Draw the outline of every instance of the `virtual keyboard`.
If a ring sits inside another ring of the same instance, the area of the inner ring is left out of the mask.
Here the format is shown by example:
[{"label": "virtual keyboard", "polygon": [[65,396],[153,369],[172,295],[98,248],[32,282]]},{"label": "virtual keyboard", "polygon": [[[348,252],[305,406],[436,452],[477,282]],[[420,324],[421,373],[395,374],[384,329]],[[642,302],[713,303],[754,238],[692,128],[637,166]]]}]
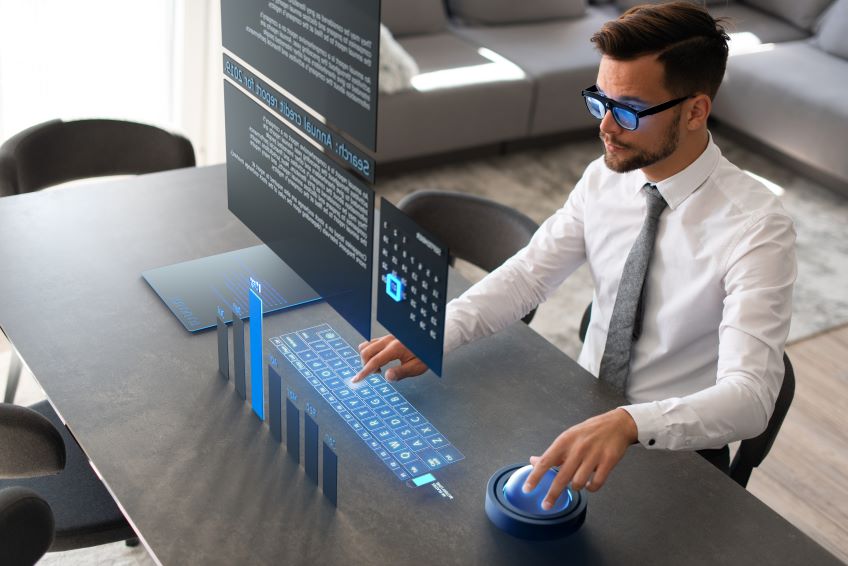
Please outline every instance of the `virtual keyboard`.
[{"label": "virtual keyboard", "polygon": [[327,323],[317,326],[271,338],[272,344],[315,389],[391,471],[401,480],[408,480],[464,459],[463,455],[381,375],[373,374],[355,385],[349,381],[363,367],[358,351],[352,347]]}]

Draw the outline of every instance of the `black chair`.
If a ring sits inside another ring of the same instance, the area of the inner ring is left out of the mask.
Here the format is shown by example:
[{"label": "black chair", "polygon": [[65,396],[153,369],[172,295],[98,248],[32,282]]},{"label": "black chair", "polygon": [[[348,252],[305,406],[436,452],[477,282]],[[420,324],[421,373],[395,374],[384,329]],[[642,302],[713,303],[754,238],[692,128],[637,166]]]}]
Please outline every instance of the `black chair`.
[{"label": "black chair", "polygon": [[89,464],[87,458],[47,401],[43,401],[29,408],[0,403],[0,455],[0,506],[0,564],[32,564],[47,551],[62,551],[126,540],[132,545],[137,544],[136,535]]},{"label": "black chair", "polygon": [[[795,385],[794,369],[788,356],[784,351],[783,359],[785,370],[783,381],[775,403],[775,407],[764,432],[757,437],[741,441],[738,449],[730,465],[729,472],[730,477],[742,487],[746,487],[752,472],[754,468],[760,465],[769,452],[777,436],[794,397]],[[584,312],[580,325],[579,335],[581,342],[584,341],[591,317],[592,304],[590,303]]]},{"label": "black chair", "polygon": [[[86,178],[125,174],[141,174],[195,166],[195,157],[192,143],[183,137],[150,125],[124,121],[101,119],[66,121],[54,120],[38,124],[18,133],[0,145],[0,197],[30,192],[69,181]],[[4,398],[4,402],[13,402],[21,370],[20,361],[13,350]]]},{"label": "black chair", "polygon": [[[528,243],[539,226],[532,220],[517,210],[478,196],[440,191],[426,190],[407,195],[397,206],[423,228],[438,238],[450,249],[452,266],[457,257],[487,271],[493,271]],[[535,314],[535,308],[521,320],[529,325]]]},{"label": "black chair", "polygon": [[0,146],[0,197],[29,192],[76,179],[125,174],[140,174],[194,166],[195,158],[192,143],[183,137],[149,125],[115,120],[94,119],[64,122],[60,120],[54,120],[33,126],[11,137]]}]

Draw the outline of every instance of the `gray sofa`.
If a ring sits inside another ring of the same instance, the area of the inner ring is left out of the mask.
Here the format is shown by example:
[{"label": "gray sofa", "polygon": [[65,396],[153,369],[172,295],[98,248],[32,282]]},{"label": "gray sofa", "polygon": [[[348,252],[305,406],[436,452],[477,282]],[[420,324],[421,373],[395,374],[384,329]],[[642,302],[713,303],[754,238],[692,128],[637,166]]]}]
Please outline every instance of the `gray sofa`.
[{"label": "gray sofa", "polygon": [[[472,77],[484,70],[483,79],[453,86],[449,80],[435,88],[431,85],[380,95],[377,160],[383,164],[557,134],[593,132],[598,123],[587,114],[579,93],[594,82],[600,57],[588,39],[603,24],[640,0],[596,0],[588,5],[582,0],[383,0],[383,22],[419,65],[421,74],[460,68],[459,76]],[[808,169],[828,184],[848,192],[848,161],[840,133],[848,132],[848,0],[706,0],[712,14],[732,19],[731,55],[724,84],[716,100],[712,114],[719,123]],[[503,79],[491,51],[521,69]]]}]

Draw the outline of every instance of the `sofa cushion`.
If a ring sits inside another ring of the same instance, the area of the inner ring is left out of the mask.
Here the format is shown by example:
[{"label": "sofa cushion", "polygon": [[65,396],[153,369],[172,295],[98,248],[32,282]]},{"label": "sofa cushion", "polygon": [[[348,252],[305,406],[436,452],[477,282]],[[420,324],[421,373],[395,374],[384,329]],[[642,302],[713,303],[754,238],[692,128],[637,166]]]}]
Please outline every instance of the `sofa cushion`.
[{"label": "sofa cushion", "polygon": [[[493,62],[480,53],[480,48],[450,33],[422,36],[400,38],[399,42],[418,64],[420,73],[413,81],[413,87],[393,94],[381,94],[378,105],[378,144],[377,161],[384,162],[441,153],[522,138],[527,135],[527,125],[531,107],[533,89],[532,82],[521,73],[500,80],[496,72],[488,81],[484,74],[472,71]],[[482,80],[474,84],[451,86],[449,79],[439,87],[421,92],[422,84],[415,79],[437,78],[440,71],[459,73],[459,80],[477,74]]]},{"label": "sofa cushion", "polygon": [[523,69],[536,82],[534,110],[529,129],[530,135],[536,135],[596,127],[599,122],[590,116],[580,95],[581,90],[595,83],[600,56],[589,39],[611,16],[609,7],[588,7],[585,15],[579,18],[542,23],[497,27],[465,27],[455,29],[456,33],[507,58]]},{"label": "sofa cushion", "polygon": [[395,37],[443,32],[447,26],[447,19],[442,0],[381,0],[381,21]]},{"label": "sofa cushion", "polygon": [[535,22],[553,19],[579,17],[585,13],[585,0],[447,0],[451,13],[470,25],[496,25]]},{"label": "sofa cushion", "polygon": [[[615,0],[615,5],[623,11],[642,4],[658,4],[667,2],[670,0]],[[719,5],[724,5],[728,4],[728,0],[691,0],[694,4]]]},{"label": "sofa cushion", "polygon": [[[728,62],[728,70],[713,107],[713,115],[719,120],[798,160],[825,171],[848,182],[848,162],[842,141],[848,128],[848,99],[843,94],[848,91],[848,61],[829,55],[804,40],[774,45],[770,50],[731,57]],[[776,72],[775,69],[791,69],[791,72]]]},{"label": "sofa cushion", "polygon": [[745,0],[746,3],[764,11],[782,18],[802,29],[809,30],[813,29],[817,19],[833,0]]},{"label": "sofa cushion", "polygon": [[829,10],[823,21],[817,37],[819,47],[826,52],[843,58],[848,59],[848,0],[837,0]]},{"label": "sofa cushion", "polygon": [[738,39],[737,43],[749,42],[753,40],[762,43],[771,43],[795,41],[809,37],[809,33],[781,19],[752,7],[737,2],[726,5],[710,6],[709,11],[715,17],[722,17],[730,19],[726,28],[731,37],[730,49],[732,54],[734,50],[734,38]]}]

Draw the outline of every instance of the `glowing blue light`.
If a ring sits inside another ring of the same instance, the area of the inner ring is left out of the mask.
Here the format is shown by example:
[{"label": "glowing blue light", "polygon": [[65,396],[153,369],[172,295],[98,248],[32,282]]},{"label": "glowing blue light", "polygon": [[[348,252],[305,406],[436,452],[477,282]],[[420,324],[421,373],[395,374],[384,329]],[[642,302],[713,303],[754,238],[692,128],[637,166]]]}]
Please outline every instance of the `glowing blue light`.
[{"label": "glowing blue light", "polygon": [[403,299],[403,282],[393,273],[391,273],[386,276],[386,292],[394,301],[399,302]]}]

